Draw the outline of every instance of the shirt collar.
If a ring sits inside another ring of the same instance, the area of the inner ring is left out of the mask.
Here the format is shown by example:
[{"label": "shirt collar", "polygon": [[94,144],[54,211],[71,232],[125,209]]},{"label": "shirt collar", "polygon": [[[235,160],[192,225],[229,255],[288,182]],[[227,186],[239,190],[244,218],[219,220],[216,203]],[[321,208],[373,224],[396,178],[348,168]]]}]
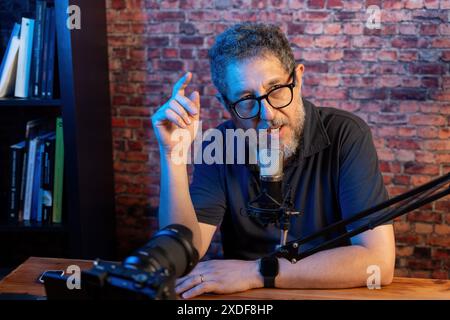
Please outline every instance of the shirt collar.
[{"label": "shirt collar", "polygon": [[296,167],[302,164],[304,159],[313,155],[328,147],[330,144],[330,140],[320,116],[318,108],[307,100],[302,98],[303,106],[305,114],[304,127],[300,139],[299,150],[285,166],[286,167]]},{"label": "shirt collar", "polygon": [[301,151],[305,158],[313,155],[328,147],[331,143],[323,122],[320,117],[319,111],[317,107],[310,102],[305,99],[302,99],[305,112],[305,122],[302,137]]}]

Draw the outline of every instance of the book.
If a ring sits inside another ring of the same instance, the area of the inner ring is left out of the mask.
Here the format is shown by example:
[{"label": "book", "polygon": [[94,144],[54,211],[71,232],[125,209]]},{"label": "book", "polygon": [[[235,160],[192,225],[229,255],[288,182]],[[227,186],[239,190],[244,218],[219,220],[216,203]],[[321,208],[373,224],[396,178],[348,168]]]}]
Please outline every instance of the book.
[{"label": "book", "polygon": [[42,61],[42,73],[40,77],[41,85],[41,97],[46,97],[47,88],[49,63],[48,59],[49,51],[50,26],[51,17],[51,13],[48,7],[43,11],[45,11],[44,16],[43,42]]},{"label": "book", "polygon": [[40,195],[41,178],[42,170],[41,164],[43,156],[45,144],[44,146],[43,142],[43,138],[44,137],[40,136],[36,138],[36,151],[33,178],[32,192],[31,201],[31,215],[30,220],[40,222],[42,221],[42,212],[39,199]]},{"label": "book", "polygon": [[40,97],[41,93],[42,59],[43,53],[44,31],[46,1],[36,1],[36,12],[33,44],[32,63],[30,78],[30,95],[33,97]]},{"label": "book", "polygon": [[9,182],[10,190],[9,196],[8,215],[8,219],[7,219],[9,223],[17,223],[19,220],[19,208],[20,194],[22,179],[23,161],[25,153],[25,141],[10,146],[10,184]]},{"label": "book", "polygon": [[17,70],[17,64],[20,41],[19,36],[21,25],[16,23],[14,26],[9,40],[0,66],[0,97],[5,97],[12,94],[14,89],[15,82]]},{"label": "book", "polygon": [[19,201],[18,208],[19,211],[18,216],[18,222],[23,222],[24,212],[24,205],[25,193],[26,179],[27,159],[27,143],[25,140],[25,149],[22,162],[21,178],[20,187]]},{"label": "book", "polygon": [[63,182],[64,160],[64,152],[63,129],[63,122],[61,117],[56,118],[56,136],[55,159],[54,181],[53,198],[53,210],[52,223],[62,223],[62,204]]},{"label": "book", "polygon": [[24,208],[24,212],[23,217],[24,221],[31,221],[31,214],[32,196],[34,176],[34,170],[36,155],[37,137],[29,141],[27,151],[27,159],[28,159],[26,171],[26,178],[25,182],[26,184],[25,189]]},{"label": "book", "polygon": [[42,165],[42,174],[40,195],[41,201],[42,221],[46,223],[51,222],[52,217],[53,197],[53,191],[55,154],[56,134],[52,133],[44,142],[44,153]]},{"label": "book", "polygon": [[43,119],[38,119],[27,122],[26,131],[26,161],[25,186],[23,198],[23,220],[28,221],[31,219],[33,189],[35,173],[36,155],[39,136],[55,130],[55,122],[50,118],[41,118]]},{"label": "book", "polygon": [[55,7],[49,7],[48,9],[50,13],[50,19],[48,43],[47,67],[47,81],[45,86],[46,90],[43,96],[47,98],[52,98],[53,94],[54,71],[55,67],[55,62],[56,30]]},{"label": "book", "polygon": [[33,184],[31,211],[31,220],[39,222],[43,222],[42,201],[43,192],[42,187],[42,181],[44,173],[45,149],[45,143],[49,137],[55,134],[53,131],[38,137],[37,148],[35,163],[34,181]]},{"label": "book", "polygon": [[22,18],[22,22],[20,32],[20,41],[16,75],[15,90],[14,94],[16,97],[27,98],[29,93],[29,83],[31,63],[31,57],[32,51],[33,41],[34,19]]}]

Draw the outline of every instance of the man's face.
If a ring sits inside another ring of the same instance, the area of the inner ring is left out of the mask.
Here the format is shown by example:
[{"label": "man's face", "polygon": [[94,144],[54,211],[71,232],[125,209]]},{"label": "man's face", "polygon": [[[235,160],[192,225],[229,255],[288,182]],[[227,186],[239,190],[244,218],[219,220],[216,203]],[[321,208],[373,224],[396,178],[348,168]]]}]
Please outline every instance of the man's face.
[{"label": "man's face", "polygon": [[[304,65],[298,65],[295,70],[296,78],[296,85],[293,90],[293,100],[288,106],[280,109],[273,108],[265,99],[261,101],[261,108],[259,116],[251,119],[241,119],[233,110],[229,110],[237,127],[245,130],[251,128],[259,130],[266,129],[270,132],[270,129],[279,129],[280,144],[282,145],[285,155],[285,159],[289,158],[296,152],[303,129],[304,119],[304,111],[301,96],[302,75],[304,69]],[[258,97],[265,94],[277,85],[291,84],[293,80],[289,73],[285,71],[279,60],[274,55],[264,55],[264,56],[248,59],[230,64],[228,65],[226,75],[227,91],[226,96],[230,103],[237,101],[242,98],[249,96]]]}]

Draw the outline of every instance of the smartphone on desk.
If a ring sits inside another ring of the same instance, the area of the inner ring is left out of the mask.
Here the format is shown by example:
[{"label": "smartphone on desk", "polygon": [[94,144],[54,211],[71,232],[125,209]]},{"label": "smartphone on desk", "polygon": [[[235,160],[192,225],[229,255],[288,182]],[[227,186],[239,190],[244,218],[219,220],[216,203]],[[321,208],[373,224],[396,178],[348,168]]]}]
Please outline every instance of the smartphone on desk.
[{"label": "smartphone on desk", "polygon": [[44,277],[47,275],[55,275],[60,277],[64,276],[65,273],[64,270],[47,270],[41,274],[38,279],[39,282],[43,284],[44,284]]}]

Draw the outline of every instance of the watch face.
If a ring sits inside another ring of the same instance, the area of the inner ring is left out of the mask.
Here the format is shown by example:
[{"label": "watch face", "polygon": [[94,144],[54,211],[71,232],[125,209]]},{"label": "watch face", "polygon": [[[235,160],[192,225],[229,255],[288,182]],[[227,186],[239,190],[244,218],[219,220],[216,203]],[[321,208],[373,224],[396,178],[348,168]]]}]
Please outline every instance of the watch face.
[{"label": "watch face", "polygon": [[269,276],[273,277],[277,275],[279,267],[278,263],[278,259],[275,257],[266,257],[261,259],[261,264],[260,271],[263,276]]}]

